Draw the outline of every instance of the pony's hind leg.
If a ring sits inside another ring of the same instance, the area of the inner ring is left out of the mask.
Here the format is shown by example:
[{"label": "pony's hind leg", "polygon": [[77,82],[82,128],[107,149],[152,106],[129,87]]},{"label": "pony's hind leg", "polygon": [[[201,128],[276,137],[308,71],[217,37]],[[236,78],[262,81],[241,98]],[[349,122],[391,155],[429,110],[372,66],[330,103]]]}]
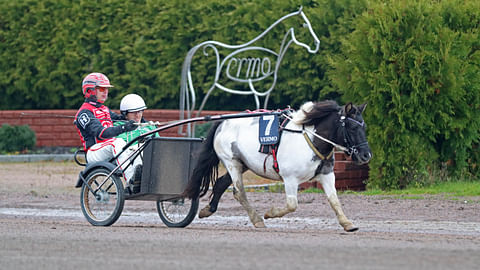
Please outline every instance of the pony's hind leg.
[{"label": "pony's hind leg", "polygon": [[264,218],[266,219],[271,218],[282,217],[287,214],[295,211],[298,205],[298,201],[297,196],[298,185],[296,182],[296,180],[288,181],[288,179],[284,179],[284,183],[286,196],[286,207],[282,208],[277,207],[273,207],[268,211],[265,213]]},{"label": "pony's hind leg", "polygon": [[251,222],[257,228],[264,228],[265,226],[263,218],[252,208],[247,199],[246,194],[244,188],[242,177],[242,172],[240,168],[242,168],[241,164],[234,165],[229,163],[229,165],[225,164],[225,168],[226,167],[231,177],[233,184],[233,193],[234,197],[243,207],[247,212]]},{"label": "pony's hind leg", "polygon": [[331,206],[335,213],[340,224],[344,229],[344,230],[348,232],[352,232],[358,230],[358,229],[345,215],[343,211],[340,203],[338,199],[335,187],[335,176],[333,172],[323,175],[321,174],[319,178],[328,200]]},{"label": "pony's hind leg", "polygon": [[224,193],[228,187],[232,182],[230,175],[228,173],[222,176],[223,177],[218,178],[213,187],[212,195],[212,199],[210,200],[209,204],[204,207],[204,208],[200,210],[199,214],[199,218],[204,218],[209,216],[216,212],[220,198]]}]

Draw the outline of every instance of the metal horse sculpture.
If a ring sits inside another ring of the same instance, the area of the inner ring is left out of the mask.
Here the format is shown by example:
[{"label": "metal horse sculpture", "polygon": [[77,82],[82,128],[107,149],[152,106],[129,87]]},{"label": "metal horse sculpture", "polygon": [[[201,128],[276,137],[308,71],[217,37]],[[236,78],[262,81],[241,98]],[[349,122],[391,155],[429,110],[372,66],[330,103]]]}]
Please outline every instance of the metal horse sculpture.
[{"label": "metal horse sculpture", "polygon": [[[213,189],[211,201],[199,214],[200,218],[209,216],[215,212],[221,196],[229,185],[233,182],[233,194],[247,212],[252,224],[256,227],[265,227],[264,221],[250,205],[247,199],[242,180],[242,173],[249,169],[258,175],[274,180],[279,180],[284,182],[286,196],[286,207],[273,207],[264,214],[264,218],[270,218],[281,217],[296,210],[298,204],[297,197],[297,191],[299,184],[310,180],[319,181],[322,185],[328,200],[336,215],[341,226],[347,231],[354,231],[358,229],[344,214],[336,193],[334,169],[334,148],[341,149],[351,156],[356,163],[363,164],[370,160],[372,155],[366,139],[365,130],[366,126],[361,115],[367,104],[356,106],[350,103],[342,107],[333,101],[325,101],[316,103],[308,102],[302,106],[300,110],[290,115],[285,116],[292,119],[283,129],[283,134],[279,143],[276,155],[279,171],[273,168],[274,158],[258,151],[260,144],[258,139],[259,129],[259,117],[228,120],[216,123],[209,132],[206,143],[200,154],[199,160],[184,194],[185,197],[196,198],[205,195],[211,182]],[[228,173],[217,179],[217,169],[220,160],[224,165]]]},{"label": "metal horse sculpture", "polygon": [[[240,45],[230,45],[215,41],[206,41],[195,46],[188,52],[183,64],[181,77],[180,110],[180,119],[188,118],[192,118],[192,113],[196,108],[196,95],[191,72],[191,66],[192,58],[199,49],[203,49],[204,56],[208,56],[207,49],[211,49],[215,55],[216,59],[216,70],[213,82],[198,109],[196,117],[198,117],[212,91],[217,88],[230,93],[242,95],[253,95],[258,110],[260,107],[260,101],[259,97],[265,97],[264,108],[266,108],[271,91],[274,89],[277,79],[277,72],[285,54],[292,42],[307,49],[309,53],[317,53],[320,41],[314,32],[308,19],[301,8],[297,11],[286,15],[275,22],[262,33],[255,38],[248,42]],[[303,26],[307,28],[313,39],[314,45],[314,49],[306,44],[297,40],[295,36],[295,29],[292,27],[286,32],[282,41],[278,53],[270,49],[252,45],[264,36],[277,25],[288,18],[299,15],[304,21]],[[254,84],[268,78],[271,82],[270,87],[264,91],[257,90]],[[230,89],[226,85],[221,83],[221,78],[228,81],[238,83],[246,86],[241,89]],[[259,57],[249,57],[239,58],[240,54],[245,53],[261,53],[269,55],[260,59]],[[222,59],[218,47],[234,51]],[[194,136],[190,126],[187,126],[187,136]],[[273,62],[268,56],[273,56]],[[274,66],[272,71],[272,61]],[[224,77],[221,76],[224,71]]]}]

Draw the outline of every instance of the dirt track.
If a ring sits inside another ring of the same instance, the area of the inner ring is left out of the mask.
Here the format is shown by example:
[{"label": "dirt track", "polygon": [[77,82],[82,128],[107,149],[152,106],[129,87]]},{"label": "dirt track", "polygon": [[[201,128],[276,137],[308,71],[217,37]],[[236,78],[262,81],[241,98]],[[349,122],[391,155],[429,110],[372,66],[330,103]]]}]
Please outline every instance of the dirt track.
[{"label": "dirt track", "polygon": [[[153,202],[127,201],[122,216],[112,227],[92,227],[82,215],[79,204],[79,190],[73,188],[77,175],[81,168],[69,163],[32,163],[28,164],[0,164],[0,269],[91,269],[95,267],[105,269],[240,269],[352,269],[477,269],[480,264],[480,198],[454,198],[443,196],[427,196],[423,198],[401,199],[390,196],[377,196],[341,195],[340,199],[349,218],[360,227],[360,231],[353,233],[344,233],[336,222],[333,212],[329,207],[324,194],[300,194],[298,210],[281,219],[266,221],[267,229],[256,229],[252,227],[240,206],[228,192],[220,203],[219,211],[212,217],[205,219],[196,219],[185,229],[167,228],[158,217]],[[284,205],[284,194],[262,193],[255,192],[247,195],[259,213],[264,213],[271,205]]]}]

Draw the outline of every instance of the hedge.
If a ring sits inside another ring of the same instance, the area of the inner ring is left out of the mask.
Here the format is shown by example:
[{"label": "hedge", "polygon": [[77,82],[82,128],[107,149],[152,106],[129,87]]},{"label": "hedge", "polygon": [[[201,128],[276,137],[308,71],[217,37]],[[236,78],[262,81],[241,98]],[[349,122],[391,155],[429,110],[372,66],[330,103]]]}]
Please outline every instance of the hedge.
[{"label": "hedge", "polygon": [[[315,1],[277,1],[273,0],[259,1],[237,1],[215,0],[196,1],[178,0],[124,1],[120,0],[98,1],[44,0],[37,1],[27,0],[8,1],[2,0],[0,7],[0,52],[1,62],[0,87],[2,94],[0,109],[75,109],[82,103],[81,82],[84,76],[91,72],[104,72],[115,87],[110,93],[109,105],[116,108],[124,94],[135,92],[143,96],[150,108],[177,109],[179,104],[180,74],[183,61],[189,49],[205,40],[216,40],[229,44],[242,44],[256,36],[282,16],[295,11],[301,6],[311,21],[318,35],[322,38],[328,31],[325,26],[337,18],[324,18],[325,13],[331,12]],[[309,54],[304,48],[292,45],[286,55],[279,74],[280,79],[271,99],[271,107],[297,106],[306,100],[322,99],[322,88],[331,84],[324,76],[326,62],[323,56],[326,51],[323,45],[318,55]],[[255,107],[252,97],[233,97],[217,90],[205,109],[241,110]],[[290,19],[278,27],[259,45],[278,48],[287,27],[295,27],[297,38],[308,40],[307,30],[301,27],[302,20],[298,16]],[[213,59],[199,56],[194,64],[194,80],[199,81],[199,96],[210,87],[213,76],[208,77],[206,73],[212,74]],[[335,1],[319,1],[334,6]]]},{"label": "hedge", "polygon": [[391,188],[400,188],[410,184],[422,184],[435,178],[447,175],[460,176],[475,174],[478,170],[478,148],[480,125],[478,114],[480,107],[480,41],[479,37],[480,15],[480,3],[476,1],[437,1],[420,0],[416,1],[389,1],[373,4],[354,21],[354,30],[342,40],[342,53],[331,57],[330,61],[334,69],[330,71],[330,78],[339,89],[344,100],[369,101],[365,119],[369,125],[368,136],[374,157],[370,165],[370,187]]},{"label": "hedge", "polygon": [[22,151],[30,149],[33,149],[36,143],[36,137],[35,133],[28,125],[12,126],[8,124],[3,124],[0,128],[0,153],[9,153]]}]

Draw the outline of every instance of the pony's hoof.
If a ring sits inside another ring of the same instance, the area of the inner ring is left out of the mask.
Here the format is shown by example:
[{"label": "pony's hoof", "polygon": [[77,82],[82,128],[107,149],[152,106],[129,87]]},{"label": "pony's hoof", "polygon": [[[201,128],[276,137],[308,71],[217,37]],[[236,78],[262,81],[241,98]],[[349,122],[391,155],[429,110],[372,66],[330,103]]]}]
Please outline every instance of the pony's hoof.
[{"label": "pony's hoof", "polygon": [[273,206],[271,209],[264,214],[264,219],[275,218],[276,216],[274,215],[275,209]]},{"label": "pony's hoof", "polygon": [[266,228],[266,227],[263,221],[259,221],[261,222],[258,222],[254,224],[255,228]]},{"label": "pony's hoof", "polygon": [[214,213],[209,210],[210,208],[210,207],[208,204],[207,206],[200,210],[199,214],[198,215],[199,218],[205,218],[210,216]]},{"label": "pony's hoof", "polygon": [[345,231],[348,232],[354,232],[358,230],[359,228],[352,224],[348,224],[350,225],[346,225],[344,228]]}]

